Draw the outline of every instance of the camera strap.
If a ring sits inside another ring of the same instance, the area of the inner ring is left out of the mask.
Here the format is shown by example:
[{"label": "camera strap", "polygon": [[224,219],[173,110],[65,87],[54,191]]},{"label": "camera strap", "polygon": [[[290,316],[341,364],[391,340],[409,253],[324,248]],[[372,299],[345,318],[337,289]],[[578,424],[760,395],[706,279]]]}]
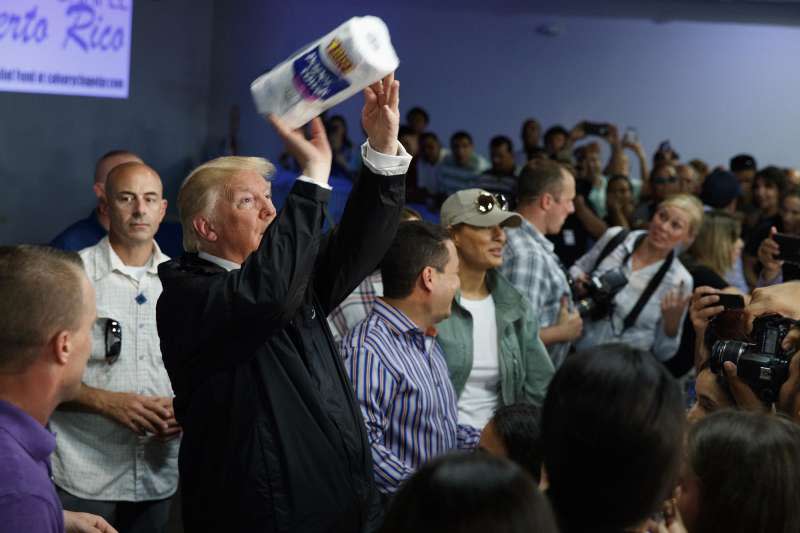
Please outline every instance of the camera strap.
[{"label": "camera strap", "polygon": [[[657,272],[651,279],[634,306],[625,318],[623,322],[623,332],[633,326],[647,303],[663,280],[671,265],[674,259],[675,253],[673,249],[668,255]],[[637,237],[632,250],[626,256],[622,264],[625,265],[632,255],[641,244],[647,234],[646,233]]]},{"label": "camera strap", "polygon": [[592,268],[589,274],[591,276],[604,259],[620,245],[626,239],[630,232],[626,229],[623,229],[612,237],[607,243],[601,251]]}]

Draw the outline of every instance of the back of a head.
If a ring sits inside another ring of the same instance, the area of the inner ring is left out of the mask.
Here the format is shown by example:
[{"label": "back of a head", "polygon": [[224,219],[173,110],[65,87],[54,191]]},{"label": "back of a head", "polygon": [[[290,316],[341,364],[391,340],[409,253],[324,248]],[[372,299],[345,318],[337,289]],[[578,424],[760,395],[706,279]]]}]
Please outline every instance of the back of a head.
[{"label": "back of a head", "polygon": [[121,149],[116,149],[107,152],[98,159],[95,166],[94,183],[105,183],[109,173],[112,169],[121,164],[129,162],[144,162],[137,154],[130,151]]},{"label": "back of a head", "polygon": [[517,195],[520,204],[525,203],[540,196],[545,193],[549,193],[556,197],[562,192],[564,187],[563,168],[559,163],[551,160],[536,160],[525,165],[520,172],[518,179],[518,190]]},{"label": "back of a head", "polygon": [[83,265],[78,254],[41,246],[20,245],[0,247],[0,373],[22,373],[33,361],[38,353],[38,349],[48,342],[55,333],[65,330],[76,331],[84,315]]},{"label": "back of a head", "polygon": [[507,460],[481,453],[468,454],[456,454],[435,459],[418,470],[398,492],[390,506],[380,533],[483,533],[489,531],[496,533],[555,533],[557,530],[550,506],[533,481],[521,468]]},{"label": "back of a head", "polygon": [[405,298],[412,293],[416,280],[420,273],[425,267],[430,266],[439,271],[443,271],[449,259],[449,252],[445,243],[450,237],[446,230],[437,225],[422,221],[408,221],[400,224],[394,239],[382,261],[380,267],[384,288],[384,295],[388,298]]},{"label": "back of a head", "polygon": [[700,481],[700,496],[697,519],[693,523],[692,533],[709,533],[723,531],[727,533],[792,533],[800,531],[800,427],[789,420],[781,417],[745,411],[725,410],[707,416],[690,429],[688,441],[688,458],[691,469]]},{"label": "back of a head", "polygon": [[525,469],[534,479],[538,484],[541,474],[541,468],[543,457],[541,440],[540,419],[540,410],[536,405],[525,403],[519,403],[499,407],[491,420],[495,432],[502,442],[506,450],[508,458]]},{"label": "back of a head", "polygon": [[620,344],[607,344],[570,356],[556,373],[549,387],[542,412],[542,434],[545,463],[549,484],[548,492],[563,533],[621,530],[640,523],[657,510],[676,485],[685,423],[685,414],[680,387],[665,368],[651,354]]},{"label": "back of a head", "polygon": [[733,260],[733,250],[741,232],[741,223],[735,216],[723,211],[715,210],[704,214],[703,222],[696,238],[687,252],[697,263],[706,266],[723,277],[729,270]]}]

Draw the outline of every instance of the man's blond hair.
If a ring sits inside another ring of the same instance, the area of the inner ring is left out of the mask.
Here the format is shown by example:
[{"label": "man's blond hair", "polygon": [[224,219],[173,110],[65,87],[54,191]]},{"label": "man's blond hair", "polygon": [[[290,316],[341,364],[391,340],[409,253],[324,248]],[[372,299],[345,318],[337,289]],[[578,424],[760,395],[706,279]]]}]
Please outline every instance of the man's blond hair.
[{"label": "man's blond hair", "polygon": [[178,193],[178,204],[179,214],[183,230],[183,247],[186,252],[199,252],[200,238],[195,230],[193,222],[196,216],[201,215],[211,217],[215,206],[221,192],[231,176],[243,172],[254,172],[268,179],[275,173],[275,166],[264,158],[255,157],[227,156],[214,159],[203,164],[192,171],[183,182]]}]

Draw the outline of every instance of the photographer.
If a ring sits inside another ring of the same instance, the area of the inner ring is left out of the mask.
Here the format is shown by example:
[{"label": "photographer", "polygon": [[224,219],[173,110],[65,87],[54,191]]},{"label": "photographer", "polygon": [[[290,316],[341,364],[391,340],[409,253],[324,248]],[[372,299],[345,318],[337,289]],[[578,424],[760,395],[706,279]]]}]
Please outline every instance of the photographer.
[{"label": "photographer", "polygon": [[[793,262],[788,262],[778,259],[781,249],[775,238],[776,233],[784,233],[795,236],[800,235],[800,189],[792,189],[784,194],[778,216],[759,227],[752,235],[748,243],[746,250],[748,262],[746,264],[756,287],[769,286],[796,279],[800,279],[800,266]],[[755,264],[754,251],[761,268],[760,272],[756,274],[758,264]]]},{"label": "photographer", "polygon": [[[774,369],[782,366],[785,370],[785,376],[778,370],[772,371],[776,377],[765,386],[753,375],[753,365],[741,374],[736,364],[727,357],[722,358],[718,373],[724,373],[737,405],[744,409],[767,411],[774,409],[800,422],[800,358],[793,352],[800,343],[800,330],[795,325],[783,338],[777,337],[780,343],[773,354],[763,354],[768,362],[760,366],[770,366]],[[791,282],[754,290],[751,299],[739,316],[724,317],[727,323],[723,334],[716,334],[721,340],[744,339],[754,343],[746,347],[746,353],[765,351],[764,343],[760,342],[770,325],[764,325],[763,318],[800,320],[800,282]],[[719,302],[719,292],[709,287],[699,287],[693,295],[690,312],[698,339],[702,339],[711,320],[720,315],[725,309]],[[698,340],[696,362],[697,367],[710,358],[710,347]],[[766,401],[755,385],[760,385],[761,392],[768,387],[774,387],[774,402]],[[714,360],[711,365],[714,370]]]},{"label": "photographer", "polygon": [[[669,198],[659,205],[647,231],[634,231],[626,234],[622,228],[611,228],[588,253],[578,260],[571,270],[572,276],[578,281],[579,289],[588,296],[587,318],[584,322],[584,332],[577,344],[577,349],[585,349],[604,342],[621,342],[650,352],[661,361],[669,359],[678,348],[684,315],[692,284],[692,277],[677,257],[676,248],[690,246],[702,223],[703,213],[701,203],[692,196],[679,194]],[[627,281],[621,289],[611,293],[603,290],[590,292],[598,284],[590,282],[590,276],[601,283],[608,273],[617,278],[624,277]],[[598,301],[597,297],[603,295],[606,301]]]}]

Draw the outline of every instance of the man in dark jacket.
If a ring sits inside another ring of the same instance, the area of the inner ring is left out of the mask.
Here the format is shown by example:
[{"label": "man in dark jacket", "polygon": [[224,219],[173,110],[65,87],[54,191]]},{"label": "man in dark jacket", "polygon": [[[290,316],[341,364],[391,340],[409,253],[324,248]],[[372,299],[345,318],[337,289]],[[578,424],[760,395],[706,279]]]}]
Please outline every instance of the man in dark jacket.
[{"label": "man in dark jacket", "polygon": [[364,165],[337,230],[322,236],[323,211],[330,194],[328,183],[332,154],[320,119],[312,120],[310,140],[289,129],[275,116],[270,120],[304,170],[277,216],[270,198],[270,183],[262,178],[272,169],[264,159],[232,157],[216,159],[198,168],[184,181],[178,199],[187,254],[159,268],[164,290],[158,303],[157,318],[164,360],[174,388],[176,417],[185,430],[179,460],[185,531],[312,532],[358,532],[375,528],[380,513],[371,476],[371,459],[363,420],[326,321],[327,313],[344,299],[377,265],[394,237],[404,197],[404,175],[411,159],[397,142],[399,84],[390,76],[366,90],[362,121],[369,138],[361,148]]}]

